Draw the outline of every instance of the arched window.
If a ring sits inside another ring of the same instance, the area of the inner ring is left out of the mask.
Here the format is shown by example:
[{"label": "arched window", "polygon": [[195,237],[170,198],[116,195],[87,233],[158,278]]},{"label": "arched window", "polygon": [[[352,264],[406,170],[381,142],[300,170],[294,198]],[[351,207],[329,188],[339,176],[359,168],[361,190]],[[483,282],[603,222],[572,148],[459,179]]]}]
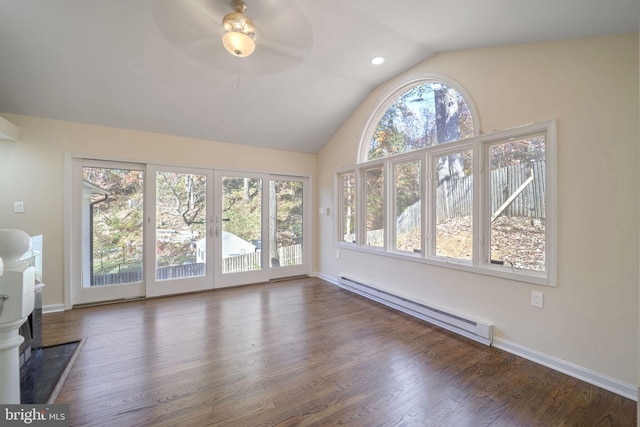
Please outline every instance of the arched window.
[{"label": "arched window", "polygon": [[405,259],[552,286],[555,282],[555,121],[541,122],[481,135],[478,117],[474,106],[463,88],[448,79],[424,77],[403,84],[385,98],[373,112],[362,135],[356,164],[336,172],[336,211],[341,215],[336,224],[337,244],[352,249],[399,257]]},{"label": "arched window", "polygon": [[376,122],[372,121],[366,133],[368,148],[366,154],[361,160],[373,160],[389,156],[471,137],[476,134],[476,125],[469,103],[453,83],[446,83],[440,80],[423,79],[408,84],[392,94],[373,117],[379,117]]}]

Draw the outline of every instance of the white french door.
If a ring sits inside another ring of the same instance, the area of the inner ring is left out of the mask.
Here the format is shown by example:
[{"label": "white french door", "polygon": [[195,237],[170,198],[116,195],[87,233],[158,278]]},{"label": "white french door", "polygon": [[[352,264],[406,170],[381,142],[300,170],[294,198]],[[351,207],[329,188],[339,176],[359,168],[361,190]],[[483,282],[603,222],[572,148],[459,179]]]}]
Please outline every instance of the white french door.
[{"label": "white french door", "polygon": [[306,213],[308,205],[307,198],[307,180],[299,177],[281,176],[271,175],[269,182],[269,209],[268,230],[270,279],[308,274],[308,242],[307,217]]},{"label": "white french door", "polygon": [[181,293],[213,288],[213,274],[212,235],[213,231],[211,186],[213,174],[210,170],[165,167],[131,163],[75,159],[72,166],[71,259],[72,305]]},{"label": "white french door", "polygon": [[141,297],[145,295],[144,276],[144,193],[145,165],[130,163],[75,159],[72,165],[72,183],[71,236],[70,247],[72,295],[71,301],[72,305]]},{"label": "white french door", "polygon": [[269,280],[267,252],[263,244],[263,228],[268,210],[265,185],[268,181],[268,175],[216,171],[215,178],[217,193],[216,198],[219,202],[214,217],[216,257],[216,285],[221,287],[260,282]]},{"label": "white french door", "polygon": [[70,233],[69,248],[70,296],[68,306],[109,301],[174,294],[266,281],[275,278],[309,274],[308,184],[306,178],[243,172],[230,172],[191,168],[73,158],[70,184],[71,204],[69,220]]},{"label": "white french door", "polygon": [[298,177],[288,177],[272,175],[217,171],[215,175],[217,208],[214,219],[216,258],[216,286],[222,287],[267,281],[276,278],[308,274],[307,238],[308,234],[306,216],[307,204],[307,179]]},{"label": "white french door", "polygon": [[213,235],[212,198],[209,193],[214,174],[209,170],[148,165],[147,170],[146,192],[148,196],[146,214],[146,242],[148,246],[146,261],[146,296],[156,296],[204,290],[213,288]]}]

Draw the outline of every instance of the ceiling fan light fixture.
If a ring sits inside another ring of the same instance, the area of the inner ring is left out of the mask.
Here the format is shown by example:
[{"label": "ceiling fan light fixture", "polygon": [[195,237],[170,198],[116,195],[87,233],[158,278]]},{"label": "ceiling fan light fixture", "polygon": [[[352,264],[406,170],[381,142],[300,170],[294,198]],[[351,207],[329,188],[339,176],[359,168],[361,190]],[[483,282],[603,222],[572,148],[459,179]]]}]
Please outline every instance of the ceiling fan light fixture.
[{"label": "ceiling fan light fixture", "polygon": [[250,55],[254,52],[255,48],[255,43],[253,39],[247,35],[243,33],[239,32],[228,32],[223,35],[222,40],[224,46],[228,52],[235,56],[240,57],[246,57]]},{"label": "ceiling fan light fixture", "polygon": [[223,28],[225,32],[223,35],[222,40],[224,46],[228,52],[237,57],[246,57],[252,54],[255,49],[255,27],[252,20],[245,15],[246,6],[242,0],[234,0],[230,3],[235,11],[224,16],[222,23]]}]

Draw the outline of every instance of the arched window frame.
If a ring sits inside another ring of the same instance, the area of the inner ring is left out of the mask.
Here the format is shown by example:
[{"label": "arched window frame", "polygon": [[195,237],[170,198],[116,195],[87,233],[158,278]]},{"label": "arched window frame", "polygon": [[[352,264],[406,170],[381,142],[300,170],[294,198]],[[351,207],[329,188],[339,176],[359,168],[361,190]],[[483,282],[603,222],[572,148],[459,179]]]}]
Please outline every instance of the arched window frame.
[{"label": "arched window frame", "polygon": [[368,153],[373,133],[381,119],[393,103],[401,96],[412,88],[431,82],[435,82],[442,83],[456,90],[464,99],[471,114],[474,136],[479,135],[480,129],[480,121],[478,112],[472,98],[466,90],[456,81],[448,77],[435,74],[425,74],[411,77],[383,95],[374,109],[374,113],[369,118],[364,128],[360,142],[357,156],[356,163],[360,163],[369,162]]},{"label": "arched window frame", "polygon": [[[356,221],[355,234],[345,233],[342,219],[336,221],[336,246],[417,262],[547,286],[555,286],[557,262],[556,199],[557,152],[556,147],[556,120],[552,119],[483,134],[481,130],[479,116],[472,99],[464,88],[451,79],[440,76],[429,75],[408,79],[382,97],[364,128],[357,153],[356,165],[335,171],[335,211],[343,217],[344,194],[342,182],[346,176],[353,176],[352,197],[356,200],[351,218]],[[545,250],[544,271],[539,271],[510,265],[492,259],[491,236],[492,213],[491,172],[491,148],[507,145],[512,141],[525,140],[543,136],[546,170],[542,175],[546,189],[543,201],[546,206]],[[464,98],[472,117],[475,136],[374,159],[368,160],[369,145],[372,134],[382,117],[397,98],[413,87],[431,81],[441,82],[453,88]],[[436,202],[436,167],[439,157],[460,153],[465,150],[471,152],[473,181],[472,200],[472,255],[469,259],[443,257],[436,244],[436,232],[437,218],[433,207]],[[398,242],[396,195],[401,194],[397,180],[397,166],[414,161],[420,162],[421,226],[419,249],[401,248]],[[367,171],[382,167],[383,181],[375,191],[382,196],[384,228],[373,244],[369,232],[367,222]]]}]

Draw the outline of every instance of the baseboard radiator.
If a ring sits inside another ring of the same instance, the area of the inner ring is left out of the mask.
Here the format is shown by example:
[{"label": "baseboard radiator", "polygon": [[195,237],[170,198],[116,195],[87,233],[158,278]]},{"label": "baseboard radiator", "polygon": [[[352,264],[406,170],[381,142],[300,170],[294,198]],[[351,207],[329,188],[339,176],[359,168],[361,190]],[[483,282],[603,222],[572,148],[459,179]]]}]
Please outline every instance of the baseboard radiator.
[{"label": "baseboard radiator", "polygon": [[410,315],[487,345],[491,345],[493,325],[477,320],[468,318],[416,302],[373,287],[350,278],[340,276],[338,282],[338,286],[345,289],[403,312]]}]

